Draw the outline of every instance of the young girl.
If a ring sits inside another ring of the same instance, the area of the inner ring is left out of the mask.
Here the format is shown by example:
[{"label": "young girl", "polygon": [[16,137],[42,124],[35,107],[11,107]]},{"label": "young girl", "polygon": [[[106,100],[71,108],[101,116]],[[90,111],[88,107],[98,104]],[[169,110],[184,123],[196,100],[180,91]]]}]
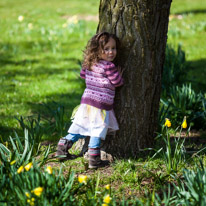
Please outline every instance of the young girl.
[{"label": "young girl", "polygon": [[115,94],[115,87],[119,87],[123,84],[123,80],[119,72],[120,68],[114,65],[118,62],[119,39],[115,35],[105,32],[94,35],[87,45],[84,55],[83,65],[80,74],[81,78],[85,79],[86,84],[86,88],[81,99],[81,103],[76,112],[74,117],[73,122],[68,131],[70,133],[65,137],[60,139],[58,143],[56,156],[64,155],[66,157],[62,159],[70,159],[70,155],[68,151],[77,140],[90,135],[89,148],[88,152],[89,154],[89,168],[97,168],[103,166],[103,162],[100,157],[100,147],[101,139],[105,139],[107,133],[109,132],[118,130],[118,124],[113,111],[113,107]]}]

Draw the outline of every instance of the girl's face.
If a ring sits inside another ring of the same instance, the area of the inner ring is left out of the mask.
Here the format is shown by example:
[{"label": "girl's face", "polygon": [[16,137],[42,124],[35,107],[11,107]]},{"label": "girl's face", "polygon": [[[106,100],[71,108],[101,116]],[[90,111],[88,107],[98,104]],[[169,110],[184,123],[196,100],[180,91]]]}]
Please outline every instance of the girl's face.
[{"label": "girl's face", "polygon": [[100,54],[99,55],[100,59],[108,61],[110,61],[110,62],[114,60],[116,56],[117,52],[116,47],[116,41],[112,38],[110,37],[108,42],[107,43],[104,47],[103,50],[100,50]]}]

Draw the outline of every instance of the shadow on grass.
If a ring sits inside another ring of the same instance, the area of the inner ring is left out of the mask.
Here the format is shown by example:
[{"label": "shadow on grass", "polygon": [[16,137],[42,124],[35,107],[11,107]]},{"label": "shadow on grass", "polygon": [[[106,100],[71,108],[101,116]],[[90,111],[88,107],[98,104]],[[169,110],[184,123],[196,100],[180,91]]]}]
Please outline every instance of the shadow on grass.
[{"label": "shadow on grass", "polygon": [[[80,61],[77,59],[66,59],[73,65],[71,66],[73,67],[66,67],[68,66],[61,67],[57,65],[53,66],[45,66],[49,60],[46,61],[44,60],[40,60],[44,62],[45,61],[45,64],[41,63],[41,65],[40,66],[34,65],[41,62],[40,61],[32,60],[27,60],[29,59],[22,61],[7,61],[6,59],[7,64],[13,64],[13,67],[9,68],[9,70],[8,70],[2,74],[1,73],[1,78],[7,79],[12,78],[19,75],[20,76],[30,76],[49,75],[53,75],[62,74],[66,72],[67,71],[75,72],[79,73],[80,71],[80,67],[78,66],[73,66],[74,65],[75,65],[77,64],[75,63]],[[32,66],[32,69],[28,69],[29,66]],[[23,67],[21,68],[15,66],[19,66],[20,65]],[[3,66],[1,63],[0,64],[0,66]],[[0,60],[1,62],[1,58]]]},{"label": "shadow on grass", "polygon": [[14,65],[17,66],[19,65],[23,66],[27,64],[31,64],[38,63],[38,61],[33,59],[27,59],[20,61],[11,60],[12,58],[12,56],[2,55],[1,53],[0,58],[0,66],[10,65]]},{"label": "shadow on grass", "polygon": [[10,137],[15,137],[15,132],[18,133],[22,133],[21,130],[22,129],[13,128],[8,126],[4,126],[0,125],[0,142],[3,141],[3,142],[8,141],[9,137],[12,136]]},{"label": "shadow on grass", "polygon": [[[40,115],[41,121],[41,127],[44,134],[43,135],[42,140],[46,140],[55,141],[59,139],[60,135],[61,135],[65,136],[71,123],[71,119],[70,118],[74,107],[80,104],[81,96],[83,94],[72,92],[74,93],[60,94],[50,94],[52,95],[46,97],[47,101],[40,103],[27,102],[27,106],[28,104],[30,109],[33,115],[29,116],[23,117],[25,124],[28,124],[27,120],[30,119],[37,119],[39,114]],[[4,141],[8,141],[9,137],[10,136],[14,137],[14,130],[18,135],[22,136],[24,133],[23,128],[14,128],[7,126],[0,125],[0,138]],[[59,109],[63,109],[63,125],[61,125],[63,129],[63,131],[56,131],[55,125],[55,121],[57,121],[54,116],[54,115]],[[16,118],[20,119],[21,115]],[[14,115],[13,117],[9,117],[11,118],[15,118]]]},{"label": "shadow on grass", "polygon": [[206,13],[206,9],[193,9],[195,10],[184,11],[176,13],[174,14],[177,15],[182,15],[187,14],[185,15],[192,14],[205,14]]},{"label": "shadow on grass", "polygon": [[[2,92],[6,93],[15,91],[15,79],[19,76],[26,77],[20,80],[23,81],[36,81],[45,79],[52,75],[53,76],[66,73],[67,74],[71,74],[67,72],[76,73],[79,77],[80,64],[80,60],[76,58],[65,58],[65,54],[60,57],[54,57],[52,53],[47,54],[51,56],[40,55],[37,59],[33,58],[31,54],[27,53],[26,48],[23,53],[19,54],[18,52],[18,56],[22,56],[27,54],[26,58],[22,60],[16,60],[15,55],[12,49],[17,45],[6,45],[5,43],[4,47],[7,47],[4,52],[0,51],[0,67],[9,66],[9,68],[2,71],[0,79],[4,79],[7,84],[6,85],[1,85]],[[78,92],[69,92],[64,94],[56,93],[46,96],[41,100],[37,103],[29,101],[29,96],[26,103],[30,110],[33,115],[34,113],[34,118],[40,114],[44,118],[52,118],[52,116],[46,108],[50,107],[55,109],[59,106],[63,106],[65,109],[64,120],[65,118],[65,124],[67,125],[66,132],[70,124],[70,118],[73,108],[80,103],[80,101],[83,89],[78,89]],[[0,137],[3,137],[7,139],[14,134],[14,130],[18,133],[22,133],[22,129],[13,128],[8,125],[0,125]],[[67,80],[69,84],[83,85],[82,81],[78,78],[74,78],[73,75],[62,75],[62,78]],[[9,119],[13,119],[14,117],[10,115]],[[64,66],[58,62],[64,62]],[[58,104],[54,106],[54,100]],[[31,69],[28,69],[28,66],[31,66]],[[32,74],[32,78],[28,78],[31,76]],[[20,118],[21,115],[16,118]],[[65,65],[65,61],[67,62]]]},{"label": "shadow on grass", "polygon": [[[79,59],[75,58],[65,58],[65,52],[67,55],[68,53],[71,49],[69,46],[64,48],[59,49],[55,52],[55,54],[52,52],[53,48],[53,46],[50,41],[45,40],[43,41],[21,41],[17,43],[11,43],[13,44],[6,42],[0,43],[0,66],[10,65],[23,66],[44,62],[49,62],[49,63],[53,62],[64,61],[72,62],[78,65],[81,65],[81,61]],[[44,58],[38,58],[40,59],[32,58],[26,58],[22,60],[12,60],[17,57],[24,56],[28,57],[29,56],[33,56],[34,53],[36,58],[36,54],[39,54],[40,57],[44,56]],[[59,54],[64,54],[61,58],[56,57],[56,53]],[[49,55],[45,57],[45,54]]]},{"label": "shadow on grass", "polygon": [[[55,141],[59,139],[59,137],[67,135],[67,132],[69,127],[71,123],[71,115],[73,110],[76,106],[80,104],[81,97],[82,93],[78,92],[73,92],[71,93],[60,94],[58,93],[49,95],[51,96],[46,96],[46,101],[41,103],[37,103],[27,102],[29,106],[32,113],[33,114],[37,116],[40,115],[43,122],[45,122],[44,127],[45,127],[45,131],[47,130],[43,139],[46,140]],[[48,130],[49,126],[51,129]]]},{"label": "shadow on grass", "polygon": [[196,91],[206,92],[206,80],[205,82],[206,76],[206,59],[198,59],[200,60],[193,61],[189,61],[187,62],[189,66],[188,69],[188,81],[192,83],[192,88]]},{"label": "shadow on grass", "polygon": [[49,112],[48,108],[55,109],[59,106],[63,106],[65,110],[65,115],[70,117],[71,114],[73,110],[76,105],[80,104],[81,96],[83,94],[72,92],[74,93],[70,93],[60,94],[59,93],[50,95],[51,96],[46,96],[46,102],[40,103],[27,102],[33,114],[40,114],[42,117],[47,118],[51,117],[51,115]]}]

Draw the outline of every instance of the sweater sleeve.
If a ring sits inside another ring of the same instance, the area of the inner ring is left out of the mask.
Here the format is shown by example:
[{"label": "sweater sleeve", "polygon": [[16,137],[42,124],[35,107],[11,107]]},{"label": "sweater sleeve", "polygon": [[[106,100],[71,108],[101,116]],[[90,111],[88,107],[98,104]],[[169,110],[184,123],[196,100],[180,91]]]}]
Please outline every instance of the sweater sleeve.
[{"label": "sweater sleeve", "polygon": [[105,67],[105,72],[107,76],[110,81],[115,87],[119,87],[119,86],[123,85],[123,78],[122,78],[114,64],[110,65]]},{"label": "sweater sleeve", "polygon": [[80,72],[80,77],[83,79],[85,79],[85,69],[82,68]]}]

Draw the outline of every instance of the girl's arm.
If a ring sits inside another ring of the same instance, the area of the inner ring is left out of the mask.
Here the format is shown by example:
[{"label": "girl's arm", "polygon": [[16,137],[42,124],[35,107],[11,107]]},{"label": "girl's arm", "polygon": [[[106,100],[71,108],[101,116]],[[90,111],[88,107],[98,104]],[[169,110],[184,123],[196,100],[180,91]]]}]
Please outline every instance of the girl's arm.
[{"label": "girl's arm", "polygon": [[80,77],[83,79],[85,79],[85,69],[82,68],[80,73]]},{"label": "girl's arm", "polygon": [[114,66],[116,65],[112,65],[112,68],[111,66],[107,66],[105,69],[106,74],[111,83],[116,87],[118,87],[122,85],[123,85],[123,79],[119,72],[118,71],[117,67]]}]

